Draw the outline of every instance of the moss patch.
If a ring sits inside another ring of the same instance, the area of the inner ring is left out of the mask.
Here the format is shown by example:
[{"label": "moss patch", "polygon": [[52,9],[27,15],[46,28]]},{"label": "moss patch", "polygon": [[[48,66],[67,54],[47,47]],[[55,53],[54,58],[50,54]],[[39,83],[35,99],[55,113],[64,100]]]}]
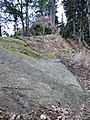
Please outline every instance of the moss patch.
[{"label": "moss patch", "polygon": [[32,57],[37,58],[39,57],[39,54],[35,53],[36,52],[29,50],[31,49],[25,48],[20,51],[20,52],[27,55]]},{"label": "moss patch", "polygon": [[15,43],[21,45],[27,46],[27,44],[22,41],[17,39],[4,37],[0,37],[0,42],[6,42]]},{"label": "moss patch", "polygon": [[40,57],[39,56],[39,54],[32,50],[27,46],[27,44],[20,40],[11,38],[1,37],[0,38],[0,47],[11,51],[22,53],[29,56],[36,58]]}]

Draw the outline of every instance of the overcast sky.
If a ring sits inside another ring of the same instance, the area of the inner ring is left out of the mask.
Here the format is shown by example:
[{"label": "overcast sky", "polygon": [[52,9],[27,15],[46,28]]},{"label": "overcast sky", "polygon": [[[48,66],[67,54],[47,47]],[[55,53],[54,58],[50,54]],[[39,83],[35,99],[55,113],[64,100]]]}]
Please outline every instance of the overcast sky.
[{"label": "overcast sky", "polygon": [[63,7],[61,4],[61,1],[63,0],[59,0],[58,5],[57,11],[59,12],[57,14],[59,22],[61,21],[62,13],[63,15],[64,22],[66,22],[66,18]]}]

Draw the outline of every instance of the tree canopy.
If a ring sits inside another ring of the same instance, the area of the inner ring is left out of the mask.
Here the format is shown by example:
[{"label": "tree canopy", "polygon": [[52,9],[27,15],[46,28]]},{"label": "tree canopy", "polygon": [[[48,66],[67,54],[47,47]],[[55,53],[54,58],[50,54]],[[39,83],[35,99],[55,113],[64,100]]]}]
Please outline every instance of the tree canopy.
[{"label": "tree canopy", "polygon": [[[30,31],[29,30],[30,26],[33,22],[35,19],[32,18],[36,18],[40,16],[48,16],[50,19],[51,26],[55,27],[57,25],[55,24],[56,18],[56,0],[5,0],[1,1],[1,0],[0,1],[2,4],[2,6],[0,8],[1,10],[3,7],[3,10],[1,14],[2,14],[2,17],[5,16],[7,16],[7,21],[12,22],[14,22],[14,30],[16,34],[19,28],[18,27],[19,24],[23,25],[22,26],[22,34],[27,36],[30,35]],[[3,22],[6,18],[2,21],[1,25]],[[3,15],[4,12],[5,15]]]},{"label": "tree canopy", "polygon": [[90,0],[88,0],[88,3],[87,0],[63,0],[62,3],[63,4],[67,19],[67,23],[65,27],[66,27],[65,31],[66,35],[64,36],[68,37],[72,37],[72,36],[80,42],[83,41],[87,42],[89,45],[90,41],[90,32],[89,34],[90,30],[90,15],[89,11],[90,7]]}]

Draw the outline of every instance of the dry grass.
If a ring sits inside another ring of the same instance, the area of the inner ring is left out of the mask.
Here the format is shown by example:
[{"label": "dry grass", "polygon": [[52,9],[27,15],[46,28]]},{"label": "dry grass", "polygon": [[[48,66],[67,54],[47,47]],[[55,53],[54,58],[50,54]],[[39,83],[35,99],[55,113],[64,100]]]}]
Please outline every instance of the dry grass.
[{"label": "dry grass", "polygon": [[[37,36],[31,37],[19,38],[25,41],[28,46],[32,49],[36,50],[38,52],[42,53],[44,57],[55,58],[57,55],[62,56],[64,55],[68,60],[69,56],[68,58],[69,54],[70,56],[72,52],[73,54],[73,50],[69,44],[59,35],[60,36],[54,35],[46,35],[45,37],[44,35],[44,39],[42,36]],[[67,54],[68,52],[68,56],[67,56]]]}]

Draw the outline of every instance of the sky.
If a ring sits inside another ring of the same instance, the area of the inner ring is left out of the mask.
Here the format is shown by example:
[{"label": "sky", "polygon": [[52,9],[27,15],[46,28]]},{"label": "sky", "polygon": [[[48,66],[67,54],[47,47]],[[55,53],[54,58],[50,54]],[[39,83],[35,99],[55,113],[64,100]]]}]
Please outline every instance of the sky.
[{"label": "sky", "polygon": [[63,5],[61,3],[62,0],[59,0],[58,5],[57,11],[59,12],[57,14],[59,22],[61,21],[62,13],[63,15],[63,17],[65,24],[67,20],[64,12]]},{"label": "sky", "polygon": [[[59,22],[61,21],[62,14],[63,14],[63,18],[65,23],[66,23],[66,18],[63,7],[61,4],[61,1],[63,0],[59,0],[58,3],[58,8],[57,9],[58,13],[57,14]],[[13,35],[14,34],[13,29],[13,23],[9,25],[9,30],[8,28],[7,33],[9,33],[9,35]]]}]

